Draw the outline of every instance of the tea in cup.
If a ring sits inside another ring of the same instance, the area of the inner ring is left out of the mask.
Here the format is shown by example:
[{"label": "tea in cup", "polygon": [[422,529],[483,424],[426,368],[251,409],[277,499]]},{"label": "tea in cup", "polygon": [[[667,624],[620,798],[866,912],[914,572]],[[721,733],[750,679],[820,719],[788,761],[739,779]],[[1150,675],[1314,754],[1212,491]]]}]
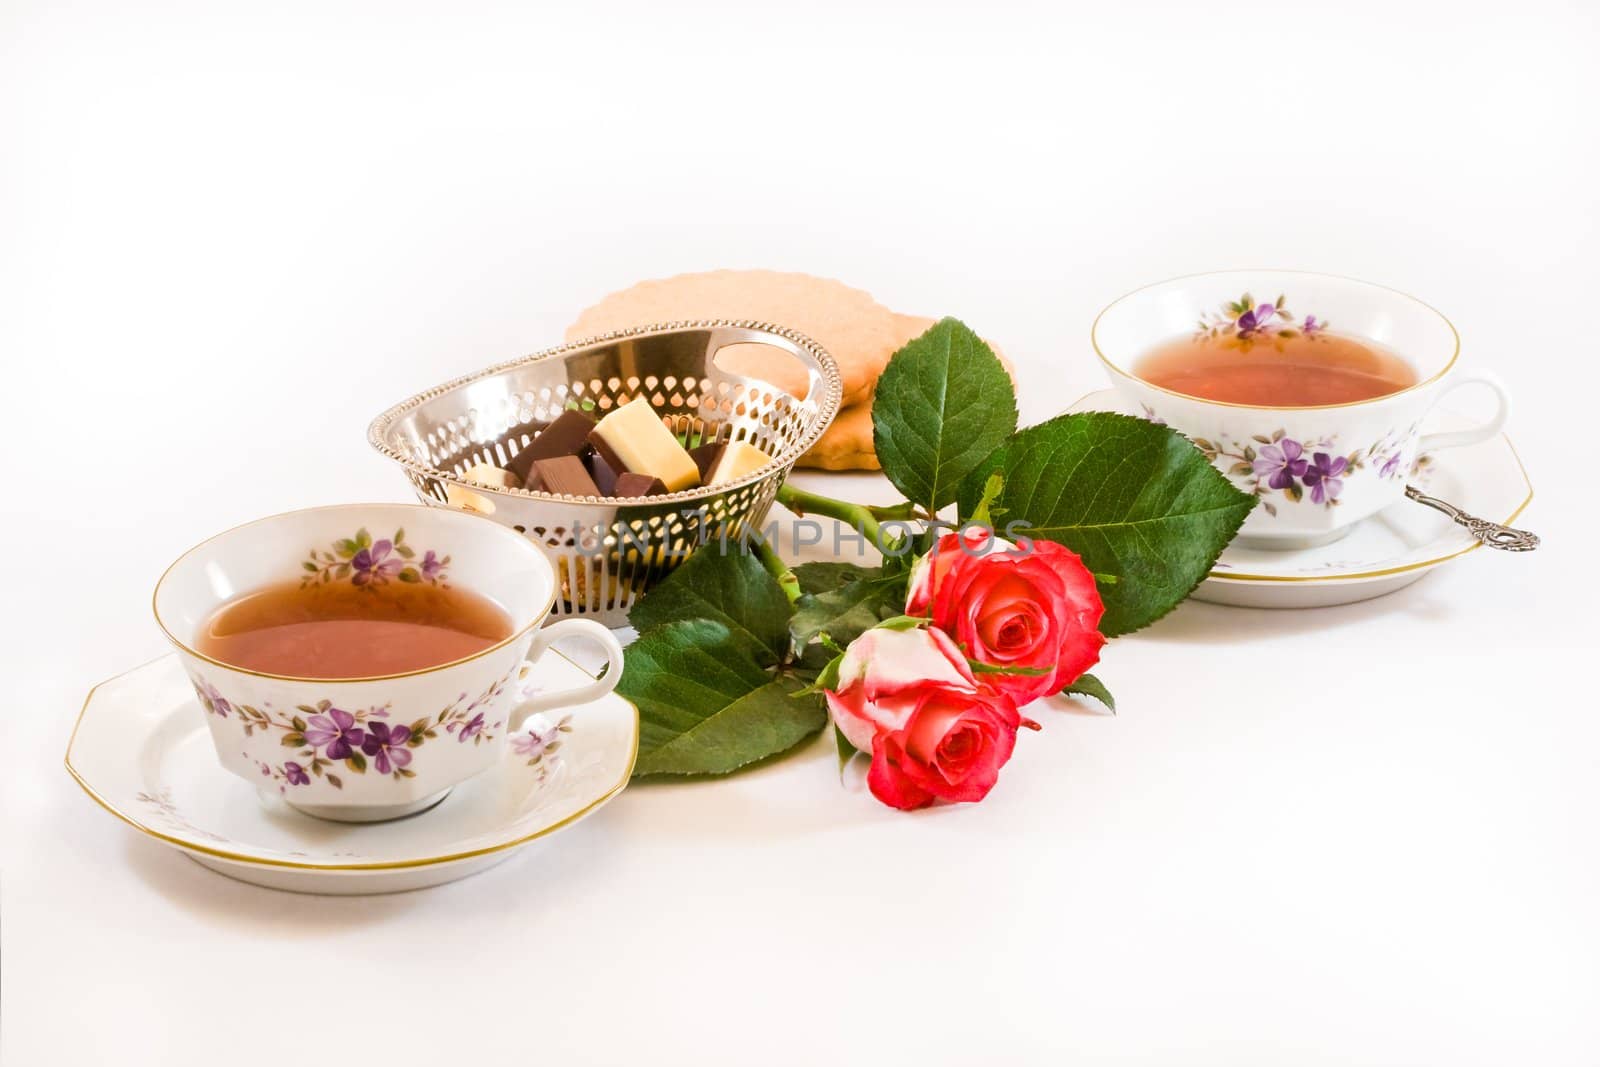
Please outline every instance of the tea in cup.
[{"label": "tea in cup", "polygon": [[[558,589],[553,568],[541,549],[507,526],[461,511],[415,505],[377,504],[317,508],[261,519],[216,536],[181,556],[160,579],[154,595],[154,613],[189,674],[223,766],[260,787],[273,788],[302,813],[340,821],[366,822],[401,817],[433,806],[455,785],[502,759],[509,739],[532,713],[589,702],[615,689],[622,670],[622,648],[609,630],[593,620],[568,619],[543,627]],[[597,681],[555,692],[529,693],[527,676],[554,639],[581,636],[604,651],[609,667]]]},{"label": "tea in cup", "polygon": [[[1116,386],[1146,416],[1187,435],[1237,487],[1261,499],[1240,530],[1240,540],[1258,547],[1292,549],[1328,543],[1403,496],[1407,478],[1421,455],[1486,440],[1502,430],[1510,400],[1500,380],[1484,370],[1458,374],[1459,339],[1448,319],[1424,303],[1382,286],[1324,274],[1283,271],[1226,271],[1174,279],[1131,292],[1103,310],[1092,328],[1092,343]],[[1489,387],[1498,399],[1495,414],[1473,430],[1421,434],[1422,420],[1444,394],[1470,382]]]}]

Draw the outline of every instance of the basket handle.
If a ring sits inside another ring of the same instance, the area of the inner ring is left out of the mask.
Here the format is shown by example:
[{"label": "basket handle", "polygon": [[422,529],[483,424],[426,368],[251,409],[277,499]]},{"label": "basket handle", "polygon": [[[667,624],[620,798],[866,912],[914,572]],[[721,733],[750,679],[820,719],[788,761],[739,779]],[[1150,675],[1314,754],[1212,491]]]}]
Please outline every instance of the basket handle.
[{"label": "basket handle", "polygon": [[714,358],[717,352],[726,347],[739,344],[759,344],[778,349],[799,361],[806,370],[808,382],[807,397],[820,405],[823,401],[822,393],[828,381],[828,370],[836,380],[839,374],[837,366],[816,341],[798,334],[808,344],[815,347],[815,351],[779,332],[777,328],[764,328],[760,326],[730,326],[713,327],[707,336],[706,353],[707,375],[716,379],[746,382],[753,380],[741,375],[728,372],[716,365]]}]

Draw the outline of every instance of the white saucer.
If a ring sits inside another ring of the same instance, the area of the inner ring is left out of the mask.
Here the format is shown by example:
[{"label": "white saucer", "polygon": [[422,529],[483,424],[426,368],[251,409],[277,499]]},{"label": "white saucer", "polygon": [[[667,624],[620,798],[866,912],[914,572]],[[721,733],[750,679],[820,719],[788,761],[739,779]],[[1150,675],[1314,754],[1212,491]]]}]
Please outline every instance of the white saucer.
[{"label": "white saucer", "polygon": [[[1193,597],[1210,602],[1246,607],[1303,608],[1351,603],[1387,594],[1415,582],[1433,568],[1483,547],[1463,529],[1436,511],[1405,499],[1357,525],[1342,539],[1316,548],[1276,551],[1230,545]],[[1533,489],[1510,440],[1501,435],[1480,444],[1442,451],[1422,458],[1408,482],[1477,516],[1510,525],[1532,499]],[[1138,414],[1115,390],[1102,390],[1079,399],[1068,412],[1097,411]],[[1424,420],[1423,431],[1469,428],[1472,421],[1437,410]]]},{"label": "white saucer", "polygon": [[[431,810],[383,824],[339,824],[295,812],[270,785],[258,791],[245,780],[221,768],[191,685],[174,654],[97,685],[89,694],[68,746],[66,768],[93,800],[138,831],[177,848],[205,866],[236,879],[275,889],[339,895],[395,892],[442,884],[485,870],[529,844],[570,825],[602,806],[626,786],[638,750],[637,708],[615,694],[559,712],[532,717],[500,764],[459,785]],[[593,676],[554,651],[541,658],[531,678],[535,685],[564,689]]]}]

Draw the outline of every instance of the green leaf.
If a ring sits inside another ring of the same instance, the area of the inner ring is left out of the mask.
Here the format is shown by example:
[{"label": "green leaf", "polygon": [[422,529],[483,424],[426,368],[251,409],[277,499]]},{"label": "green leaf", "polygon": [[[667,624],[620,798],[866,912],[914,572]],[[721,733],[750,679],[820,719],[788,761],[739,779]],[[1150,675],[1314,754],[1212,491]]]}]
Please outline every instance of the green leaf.
[{"label": "green leaf", "polygon": [[302,563],[303,569],[311,573],[317,573],[320,569],[316,563],[308,560]]},{"label": "green leaf", "polygon": [[415,557],[415,550],[408,545],[400,544],[395,544],[395,550],[400,557],[404,559],[411,559]]},{"label": "green leaf", "polygon": [[1188,440],[1170,429],[1133,417],[1108,413],[1064,415],[1016,433],[964,482],[961,493],[964,510],[977,502],[989,473],[999,469],[1006,479],[1000,500],[1010,521],[1026,521],[1032,528],[1018,530],[1028,537],[1058,541],[1078,553],[1091,571],[1118,576],[1117,583],[1099,589],[1107,609],[1100,630],[1108,637],[1135,631],[1168,613],[1202,581],[1257,501],[1232,485]]},{"label": "green leaf", "polygon": [[341,789],[343,784],[340,778],[330,772],[326,777],[327,781],[336,788]]},{"label": "green leaf", "polygon": [[908,499],[933,511],[955,500],[960,482],[1016,429],[1017,411],[1013,385],[1002,364],[980,337],[958,321],[947,317],[898,351],[886,367],[876,388],[872,409],[875,449],[886,476]]},{"label": "green leaf", "polygon": [[[811,683],[803,689],[797,691],[796,696],[815,693],[821,693],[826,690],[837,689],[843,654],[832,656],[815,676]],[[818,649],[822,646],[811,646]]]},{"label": "green leaf", "polygon": [[1090,697],[1098,701],[1114,713],[1116,708],[1114,697],[1100,680],[1093,675],[1087,673],[1082,675],[1074,682],[1063,689],[1062,693],[1068,695],[1076,695]]},{"label": "green leaf", "polygon": [[367,767],[367,763],[364,755],[360,751],[355,751],[345,761],[349,769],[357,773],[365,773]]},{"label": "green leaf", "polygon": [[966,518],[966,523],[973,523],[994,529],[997,509],[995,505],[1003,489],[1004,479],[1000,472],[996,471],[990,474],[985,481],[978,501]]},{"label": "green leaf", "polygon": [[982,674],[1028,676],[1044,676],[1054,672],[1055,666],[1048,667],[1032,668],[985,663],[969,658],[967,662],[974,675]]},{"label": "green leaf", "polygon": [[281,740],[282,747],[297,748],[306,744],[305,738],[301,733],[289,732],[284,735]]},{"label": "green leaf", "polygon": [[814,595],[802,595],[789,627],[798,645],[803,646],[818,634],[825,633],[840,645],[847,645],[863,632],[877,625],[886,618],[896,615],[904,608],[905,580],[897,576],[854,580],[833,590]]},{"label": "green leaf", "polygon": [[295,731],[302,733],[307,729],[307,723],[301,716],[297,715],[290,720]]},{"label": "green leaf", "polygon": [[397,578],[402,582],[414,584],[420,582],[420,575],[418,571],[410,567],[406,567],[397,574]]},{"label": "green leaf", "polygon": [[358,548],[367,548],[371,546],[373,542],[372,538],[369,532],[363,527],[358,530],[355,536],[354,541]]},{"label": "green leaf", "polygon": [[867,567],[841,562],[809,562],[796,565],[793,570],[804,593],[817,594],[833,590],[853,581],[881,577],[883,573],[882,567]]},{"label": "green leaf", "polygon": [[352,558],[359,550],[359,546],[352,540],[342,539],[334,543],[339,556],[346,559]]},{"label": "green leaf", "polygon": [[725,774],[756,760],[788,750],[820,729],[828,719],[820,697],[791,698],[801,683],[795,678],[774,676],[760,665],[768,650],[717,621],[694,619],[669,622],[652,628],[626,649],[624,671],[617,692],[638,706],[641,724],[639,754],[634,774]]},{"label": "green leaf", "polygon": [[696,618],[714,620],[765,649],[770,656],[761,661],[767,667],[786,656],[789,646],[789,622],[793,609],[781,587],[753,554],[732,549],[725,555],[716,541],[701,547],[629,611],[629,622],[642,634],[658,626],[675,621]]}]

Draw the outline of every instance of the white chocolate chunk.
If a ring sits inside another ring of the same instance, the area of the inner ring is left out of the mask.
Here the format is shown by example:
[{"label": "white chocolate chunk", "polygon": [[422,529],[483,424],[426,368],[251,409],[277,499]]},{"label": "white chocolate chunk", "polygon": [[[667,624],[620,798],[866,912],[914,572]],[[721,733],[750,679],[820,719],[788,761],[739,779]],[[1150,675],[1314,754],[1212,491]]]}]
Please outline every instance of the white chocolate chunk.
[{"label": "white chocolate chunk", "polygon": [[673,492],[694,487],[700,483],[698,468],[693,459],[663,423],[647,399],[639,397],[609,413],[599,421],[594,431],[629,471],[651,475],[661,480],[667,491]]},{"label": "white chocolate chunk", "polygon": [[725,446],[708,476],[708,484],[715,485],[737,480],[762,468],[771,462],[771,457],[750,443],[741,440],[730,442]]},{"label": "white chocolate chunk", "polygon": [[459,477],[467,481],[494,488],[520,488],[522,483],[514,473],[486,463],[479,463],[463,471]]},{"label": "white chocolate chunk", "polygon": [[[486,463],[480,463],[468,468],[458,476],[463,480],[493,488],[518,488],[522,484],[515,474]],[[447,503],[452,506],[483,514],[493,514],[496,506],[488,497],[452,483],[446,483],[445,487]]]},{"label": "white chocolate chunk", "polygon": [[494,504],[488,497],[452,483],[445,483],[446,501],[448,505],[481,514],[492,514],[495,510]]}]

